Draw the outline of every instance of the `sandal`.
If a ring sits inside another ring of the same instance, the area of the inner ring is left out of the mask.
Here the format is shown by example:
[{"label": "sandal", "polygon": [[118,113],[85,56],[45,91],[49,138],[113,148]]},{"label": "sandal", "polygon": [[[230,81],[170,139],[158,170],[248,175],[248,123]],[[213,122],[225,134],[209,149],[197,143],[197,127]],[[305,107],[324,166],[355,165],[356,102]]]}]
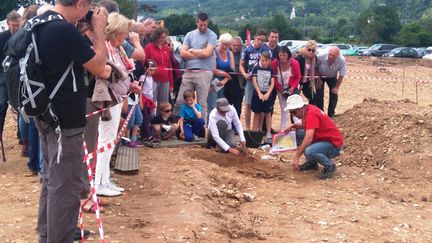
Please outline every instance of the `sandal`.
[{"label": "sandal", "polygon": [[109,204],[104,200],[101,199],[103,198],[98,197],[97,199],[99,206],[109,206]]},{"label": "sandal", "polygon": [[[82,206],[82,208],[83,212],[90,213],[96,213],[96,209],[95,204],[94,204],[91,202],[88,203]],[[104,208],[103,207],[99,205],[99,212],[102,213],[104,212]]]}]

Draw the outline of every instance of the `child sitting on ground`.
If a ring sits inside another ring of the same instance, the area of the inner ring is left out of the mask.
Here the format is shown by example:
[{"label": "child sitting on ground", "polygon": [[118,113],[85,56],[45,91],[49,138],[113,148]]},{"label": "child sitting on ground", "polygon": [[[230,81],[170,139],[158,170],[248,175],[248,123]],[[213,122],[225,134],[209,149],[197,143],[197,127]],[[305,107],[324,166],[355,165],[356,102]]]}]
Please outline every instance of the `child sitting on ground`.
[{"label": "child sitting on ground", "polygon": [[163,140],[171,140],[174,134],[175,135],[176,133],[178,128],[178,124],[174,123],[174,120],[172,114],[172,106],[170,103],[166,102],[165,103],[161,103],[159,106],[160,114],[152,119],[151,123],[153,128],[154,134],[155,139],[153,140],[156,142],[160,142],[161,138]]},{"label": "child sitting on ground", "polygon": [[195,102],[195,95],[194,91],[188,89],[184,91],[183,96],[186,103],[182,104],[180,108],[179,115],[179,119],[180,137],[186,141],[191,142],[199,139],[195,136],[201,137],[205,137],[205,131],[204,126],[205,122],[202,117],[201,110],[201,106]]},{"label": "child sitting on ground", "polygon": [[270,56],[269,52],[264,52],[260,55],[259,64],[254,67],[252,71],[253,77],[252,76],[253,84],[255,89],[252,98],[251,107],[254,114],[253,125],[253,130],[260,130],[262,126],[262,122],[265,115],[267,134],[266,133],[267,143],[271,143],[271,137],[272,139],[271,131],[272,119],[271,115],[273,108],[274,100],[271,99],[271,95],[274,85],[274,80],[272,70],[270,66]]}]

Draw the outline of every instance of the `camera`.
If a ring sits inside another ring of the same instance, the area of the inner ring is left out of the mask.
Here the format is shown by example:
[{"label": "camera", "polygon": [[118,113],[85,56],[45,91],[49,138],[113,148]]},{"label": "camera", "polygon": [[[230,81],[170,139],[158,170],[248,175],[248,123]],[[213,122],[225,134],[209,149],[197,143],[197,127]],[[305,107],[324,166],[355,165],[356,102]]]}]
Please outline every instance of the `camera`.
[{"label": "camera", "polygon": [[91,25],[93,15],[94,11],[93,10],[89,10],[86,15],[83,21],[84,22],[88,24],[89,25]]},{"label": "camera", "polygon": [[284,88],[282,92],[282,95],[286,98],[293,94],[292,90],[291,92],[289,88]]}]

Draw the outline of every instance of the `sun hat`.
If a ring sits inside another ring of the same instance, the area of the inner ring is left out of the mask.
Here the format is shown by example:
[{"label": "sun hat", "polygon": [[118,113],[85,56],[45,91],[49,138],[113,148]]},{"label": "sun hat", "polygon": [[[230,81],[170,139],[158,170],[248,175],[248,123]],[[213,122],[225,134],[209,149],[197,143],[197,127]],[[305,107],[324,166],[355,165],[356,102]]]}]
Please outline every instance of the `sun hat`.
[{"label": "sun hat", "polygon": [[300,95],[296,94],[292,94],[294,95],[289,96],[286,101],[286,106],[284,110],[285,111],[287,111],[297,109],[302,107],[307,104],[307,103],[303,101],[303,99]]},{"label": "sun hat", "polygon": [[228,100],[225,98],[221,98],[216,100],[216,107],[219,111],[226,112],[230,110],[230,106]]}]

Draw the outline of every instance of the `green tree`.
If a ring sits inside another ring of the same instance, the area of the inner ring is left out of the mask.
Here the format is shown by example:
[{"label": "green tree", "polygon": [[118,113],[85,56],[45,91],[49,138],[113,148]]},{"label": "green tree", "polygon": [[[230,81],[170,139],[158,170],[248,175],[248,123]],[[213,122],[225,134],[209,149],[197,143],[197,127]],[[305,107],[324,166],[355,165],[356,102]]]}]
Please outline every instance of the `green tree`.
[{"label": "green tree", "polygon": [[16,6],[15,1],[11,0],[3,0],[1,4],[0,5],[0,16],[1,20],[5,19],[7,14],[14,9],[15,9]]},{"label": "green tree", "polygon": [[426,29],[416,22],[414,23],[408,24],[403,26],[398,36],[397,41],[398,39],[398,44],[405,46],[414,46],[412,47],[428,46],[432,45],[432,34]]},{"label": "green tree", "polygon": [[241,26],[238,32],[238,34],[242,39],[244,42],[245,44],[246,42],[247,37],[246,35],[246,31],[248,28],[251,34],[251,40],[252,40],[255,33],[257,29],[257,28],[254,24],[248,23],[248,24]]},{"label": "green tree", "polygon": [[132,0],[117,0],[117,2],[119,6],[120,13],[128,18],[133,19],[135,19],[135,12],[134,1]]},{"label": "green tree", "polygon": [[395,7],[384,5],[378,5],[367,9],[361,13],[357,20],[356,27],[361,36],[362,41],[366,43],[383,42],[392,42],[401,28],[400,18]]},{"label": "green tree", "polygon": [[280,39],[301,39],[302,35],[298,30],[293,27],[292,26],[292,25],[283,14],[277,13],[272,16],[265,24],[266,29],[269,30],[274,28],[278,30],[280,33]]},{"label": "green tree", "polygon": [[168,29],[170,33],[170,35],[184,35],[191,30],[195,28],[196,28],[195,19],[192,15],[187,14],[183,14],[179,15],[177,14],[173,14],[166,17],[164,19],[165,25]]},{"label": "green tree", "polygon": [[[191,15],[187,14],[180,14],[182,15],[174,14],[168,15],[170,16],[164,18],[165,26],[169,31],[171,36],[172,35],[186,35],[186,33],[194,29],[196,29],[196,24],[195,17]],[[218,36],[220,33],[219,27],[210,20],[209,23],[208,28],[215,32]]]},{"label": "green tree", "polygon": [[411,23],[413,24],[408,24],[403,26],[401,30],[397,39],[398,39],[397,43],[403,46],[420,46],[420,42],[418,34],[420,33],[421,29],[421,27],[416,23]]}]

